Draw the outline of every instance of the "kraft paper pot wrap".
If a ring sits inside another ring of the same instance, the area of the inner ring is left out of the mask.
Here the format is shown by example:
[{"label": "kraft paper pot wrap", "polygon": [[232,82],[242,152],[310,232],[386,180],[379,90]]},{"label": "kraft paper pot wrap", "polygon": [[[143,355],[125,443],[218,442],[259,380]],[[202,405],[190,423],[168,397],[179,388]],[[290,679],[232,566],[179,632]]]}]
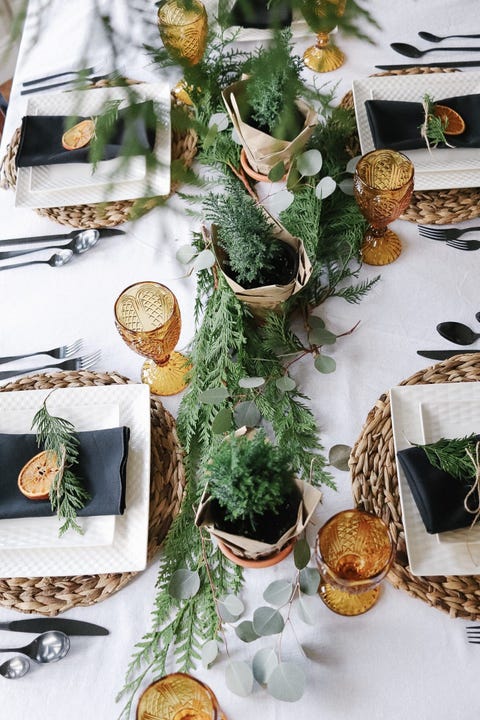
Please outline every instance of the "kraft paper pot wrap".
[{"label": "kraft paper pot wrap", "polygon": [[214,527],[211,509],[211,499],[208,493],[208,486],[204,492],[195,519],[196,527],[205,527],[213,537],[220,540],[236,555],[249,559],[258,560],[273,554],[283,548],[287,543],[301,534],[310,521],[322,497],[320,490],[297,478],[295,482],[301,493],[302,499],[300,503],[296,522],[274,545],[220,531]]},{"label": "kraft paper pot wrap", "polygon": [[296,101],[296,105],[304,119],[303,129],[293,140],[279,140],[248,123],[249,108],[246,97],[247,78],[232,84],[222,91],[222,95],[227,111],[240,138],[252,170],[267,176],[271,169],[281,161],[288,167],[293,156],[301,151],[307,143],[318,121],[317,113],[304,101],[300,99]]}]

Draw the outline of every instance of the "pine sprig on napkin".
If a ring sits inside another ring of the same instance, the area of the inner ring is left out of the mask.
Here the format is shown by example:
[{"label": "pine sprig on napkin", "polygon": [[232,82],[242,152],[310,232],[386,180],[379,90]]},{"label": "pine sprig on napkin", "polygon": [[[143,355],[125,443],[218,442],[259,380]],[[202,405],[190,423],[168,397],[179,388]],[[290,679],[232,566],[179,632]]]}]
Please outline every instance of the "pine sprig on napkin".
[{"label": "pine sprig on napkin", "polygon": [[476,474],[476,468],[473,460],[478,440],[477,435],[473,434],[462,438],[450,439],[442,438],[434,443],[418,446],[423,448],[431,465],[446,472],[456,479],[464,481],[474,479]]},{"label": "pine sprig on napkin", "polygon": [[90,496],[71,467],[78,464],[79,442],[74,425],[69,421],[60,417],[51,415],[46,406],[47,397],[42,405],[33,418],[32,427],[36,432],[37,443],[46,451],[55,455],[60,464],[60,468],[50,489],[50,501],[52,509],[63,523],[58,531],[61,537],[69,528],[83,534],[81,526],[76,521],[78,510],[82,509]]}]

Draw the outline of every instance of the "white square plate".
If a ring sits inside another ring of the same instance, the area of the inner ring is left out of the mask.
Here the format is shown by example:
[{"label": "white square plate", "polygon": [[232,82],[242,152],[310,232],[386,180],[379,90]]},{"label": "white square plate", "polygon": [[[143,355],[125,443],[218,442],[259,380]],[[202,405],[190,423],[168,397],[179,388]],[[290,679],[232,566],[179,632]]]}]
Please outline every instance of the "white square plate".
[{"label": "white square plate", "polygon": [[[435,99],[480,93],[480,72],[466,73],[437,73],[417,75],[373,77],[354,81],[352,86],[357,123],[362,155],[375,149],[365,109],[365,101],[373,99],[421,102],[426,92]],[[429,190],[480,186],[480,148],[433,149],[431,153],[427,148],[403,151],[415,164],[415,190]]]},{"label": "white square plate", "polygon": [[[93,516],[78,519],[84,531],[83,535],[71,531],[59,537],[59,522],[56,516],[50,517],[9,518],[0,520],[0,548],[63,547],[107,545],[112,543],[114,534],[115,516]],[[98,404],[92,413],[92,407],[82,407],[56,408],[56,414],[69,420],[79,430],[85,429],[96,430],[117,427],[119,423],[119,410],[117,404]],[[29,410],[3,410],[0,416],[0,433],[31,433],[33,417],[36,412],[33,408]]]},{"label": "white square plate", "polygon": [[[403,386],[395,387],[390,390],[392,424],[395,452],[409,447],[412,442],[422,444],[446,437],[458,437],[472,433],[480,433],[480,382]],[[478,543],[478,530],[474,532],[461,542],[439,541],[437,535],[427,533],[404,474],[397,460],[397,473],[409,567],[412,574],[421,576],[442,575],[463,575],[480,574],[480,549]]]},{"label": "white square plate", "polygon": [[[99,546],[66,546],[60,542],[47,548],[0,548],[0,577],[25,577],[64,576],[127,572],[142,570],[146,565],[149,516],[150,464],[150,398],[148,386],[141,384],[118,385],[57,389],[50,397],[48,407],[51,412],[67,408],[71,409],[72,416],[82,420],[78,424],[78,429],[90,429],[94,426],[97,409],[104,405],[118,405],[118,424],[130,427],[130,434],[126,481],[126,509],[123,515],[115,517],[113,540],[110,544]],[[0,393],[0,418],[12,411],[28,411],[33,416],[51,390],[29,390],[24,391]]]},{"label": "white square plate", "polygon": [[[96,203],[105,201],[124,200],[154,195],[167,195],[170,190],[171,135],[170,128],[170,90],[166,83],[135,85],[136,101],[154,100],[157,116],[162,119],[158,124],[154,152],[159,164],[147,174],[145,158],[139,157],[131,158],[126,166],[121,158],[100,162],[94,174],[89,163],[73,163],[61,165],[23,167],[18,169],[15,202],[16,206],[36,208]],[[90,116],[100,113],[108,100],[122,99],[120,109],[128,104],[129,89],[124,87],[111,87],[42,95],[28,99],[27,115],[43,115]]]},{"label": "white square plate", "polygon": [[[237,26],[232,26],[227,29],[228,36],[235,33],[235,42],[253,42],[267,40],[272,37],[272,31],[268,29],[249,28]],[[293,38],[299,38],[305,36],[311,36],[313,45],[315,35],[304,19],[300,11],[294,9],[292,15],[292,22],[290,26]],[[220,31],[216,19],[218,15],[218,0],[204,0],[204,4],[207,12],[210,24]],[[229,0],[225,5],[229,11],[235,5],[235,0]]]}]

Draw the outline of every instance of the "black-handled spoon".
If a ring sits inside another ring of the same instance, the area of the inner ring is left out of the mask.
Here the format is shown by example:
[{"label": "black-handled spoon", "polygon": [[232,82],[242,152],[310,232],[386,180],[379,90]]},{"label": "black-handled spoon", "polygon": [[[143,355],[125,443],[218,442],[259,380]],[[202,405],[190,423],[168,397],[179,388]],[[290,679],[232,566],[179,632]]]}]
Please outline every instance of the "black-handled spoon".
[{"label": "black-handled spoon", "polygon": [[[480,333],[476,333],[469,327],[463,323],[450,321],[452,322],[443,322],[438,324],[436,329],[442,337],[456,344],[465,346],[470,345],[480,338]],[[476,314],[480,316],[480,313]]]},{"label": "black-handled spoon", "polygon": [[428,32],[420,31],[418,33],[419,37],[426,41],[431,42],[437,43],[447,39],[454,38],[465,38],[480,39],[480,34],[464,35],[460,35],[438,36]]},{"label": "black-handled spoon", "polygon": [[402,55],[412,58],[419,58],[428,53],[438,51],[436,52],[449,51],[480,51],[480,47],[454,47],[432,48],[423,51],[411,45],[404,43],[391,43],[390,47],[394,50]]}]

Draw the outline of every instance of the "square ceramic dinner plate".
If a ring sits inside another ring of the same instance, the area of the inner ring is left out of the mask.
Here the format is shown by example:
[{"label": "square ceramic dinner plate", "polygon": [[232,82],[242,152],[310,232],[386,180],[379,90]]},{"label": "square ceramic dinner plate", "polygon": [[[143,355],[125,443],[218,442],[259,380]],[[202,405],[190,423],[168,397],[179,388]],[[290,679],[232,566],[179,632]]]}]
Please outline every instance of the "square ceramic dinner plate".
[{"label": "square ceramic dinner plate", "polygon": [[[90,163],[72,163],[18,168],[15,201],[16,206],[36,208],[87,204],[108,201],[135,199],[143,196],[168,195],[170,187],[171,134],[170,121],[170,91],[167,83],[135,85],[136,101],[141,102],[148,100],[154,101],[157,116],[160,120],[157,129],[154,151],[158,163],[156,167],[147,173],[145,157],[130,158],[127,165],[121,157],[99,162],[94,173]],[[39,115],[93,116],[100,113],[109,100],[122,100],[121,108],[127,105],[131,89],[123,87],[108,87],[85,90],[41,95],[29,99],[26,115]]]},{"label": "square ceramic dinner plate", "polygon": [[[140,384],[118,385],[56,389],[47,402],[49,411],[75,421],[77,430],[100,429],[112,420],[113,414],[117,419],[111,426],[129,426],[130,434],[126,479],[126,507],[125,514],[106,519],[98,518],[103,534],[101,544],[81,543],[81,535],[69,542],[67,536],[55,542],[50,533],[51,542],[47,542],[48,548],[37,545],[18,547],[0,546],[0,577],[30,577],[82,575],[139,571],[146,567],[149,516],[150,464],[150,398],[148,386]],[[46,389],[0,393],[0,432],[30,432],[31,419],[51,391]],[[0,521],[0,535],[3,523],[17,522],[17,532],[22,533],[22,519],[14,521]],[[113,537],[108,541],[108,523],[112,523]],[[31,532],[31,522],[35,519],[31,518],[27,532]],[[83,524],[88,519],[80,519]]]},{"label": "square ceramic dinner plate", "polygon": [[[455,438],[480,432],[480,382],[401,386],[390,389],[391,412],[395,452],[410,447],[411,443],[427,444],[443,438]],[[480,528],[463,529],[435,535],[427,533],[404,474],[397,460],[397,473],[409,566],[411,573],[420,576],[443,575],[461,575],[480,574]]]},{"label": "square ceramic dinner plate", "polygon": [[[235,33],[235,42],[254,42],[266,40],[272,37],[272,31],[269,29],[250,28],[237,26],[228,27],[227,36]],[[290,26],[293,38],[298,38],[308,36],[312,36],[312,44],[314,44],[315,35],[304,19],[300,11],[294,9],[292,13],[292,22]],[[209,19],[210,23],[215,26],[219,8],[219,0],[203,0]],[[234,5],[236,0],[227,0],[225,3],[226,10],[230,11]]]},{"label": "square ceramic dinner plate", "polygon": [[[372,99],[380,100],[422,102],[426,92],[435,99],[480,93],[480,73],[476,72],[466,73],[432,73],[415,75],[371,77],[354,81],[352,87],[357,123],[362,155],[375,149],[365,109],[365,101]],[[480,148],[458,148],[434,149],[430,152],[427,148],[403,151],[412,161],[415,167],[415,190],[431,190],[480,186]]]}]

